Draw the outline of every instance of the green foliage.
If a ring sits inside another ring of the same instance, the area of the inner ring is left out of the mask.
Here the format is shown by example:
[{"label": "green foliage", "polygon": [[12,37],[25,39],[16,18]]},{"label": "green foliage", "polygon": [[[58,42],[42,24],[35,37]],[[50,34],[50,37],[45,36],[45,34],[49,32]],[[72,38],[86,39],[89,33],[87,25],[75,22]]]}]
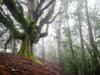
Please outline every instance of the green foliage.
[{"label": "green foliage", "polygon": [[[84,60],[83,57],[83,53],[82,53],[80,45],[75,45],[73,46],[74,48],[75,59],[74,62],[71,56],[70,57],[71,54],[70,49],[67,47],[65,47],[64,47],[66,55],[67,56],[63,55],[62,57],[65,63],[66,63],[65,70],[66,68],[66,73],[69,74],[73,74],[74,70],[75,71],[74,67],[74,63],[77,67],[79,72],[84,72],[84,65],[86,70],[87,70],[86,73],[89,74],[90,72],[90,75],[94,75],[93,74],[96,70],[97,72],[100,66],[99,64],[96,64],[96,62],[98,62],[96,58],[94,58],[94,54],[93,56],[94,51],[87,43],[86,46],[87,49],[85,49],[84,57],[86,60],[87,61],[82,61]],[[66,42],[61,42],[64,43],[65,46],[66,46],[66,45],[68,42],[65,43]]]}]

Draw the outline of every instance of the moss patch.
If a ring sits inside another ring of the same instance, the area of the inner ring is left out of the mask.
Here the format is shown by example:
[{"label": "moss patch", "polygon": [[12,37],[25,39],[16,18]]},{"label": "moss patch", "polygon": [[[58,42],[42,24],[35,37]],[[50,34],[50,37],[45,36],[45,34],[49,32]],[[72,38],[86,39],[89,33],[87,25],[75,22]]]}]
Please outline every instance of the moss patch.
[{"label": "moss patch", "polygon": [[30,59],[39,64],[43,65],[43,63],[38,60],[35,56],[29,53],[29,49],[28,42],[29,42],[27,38],[22,42],[22,45],[20,51],[16,54],[19,55],[24,55],[25,57]]}]

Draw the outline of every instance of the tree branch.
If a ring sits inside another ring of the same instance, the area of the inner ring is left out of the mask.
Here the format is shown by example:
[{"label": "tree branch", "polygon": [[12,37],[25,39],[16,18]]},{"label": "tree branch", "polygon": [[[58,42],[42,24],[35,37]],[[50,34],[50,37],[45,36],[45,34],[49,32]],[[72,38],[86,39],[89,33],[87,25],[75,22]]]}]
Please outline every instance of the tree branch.
[{"label": "tree branch", "polygon": [[27,29],[28,23],[23,14],[22,9],[19,8],[21,8],[21,4],[20,6],[17,6],[15,0],[3,0],[4,2],[4,3],[10,11],[11,13],[14,17],[23,27],[23,28]]},{"label": "tree branch", "polygon": [[41,33],[39,37],[40,38],[41,38],[45,37],[49,34],[47,33],[43,32],[45,33]]},{"label": "tree branch", "polygon": [[39,12],[42,6],[45,1],[46,0],[41,0],[36,10],[37,14],[39,14]]},{"label": "tree branch", "polygon": [[[6,28],[10,29],[12,32],[14,36],[14,38],[16,38],[16,39],[22,39],[24,37],[24,33],[21,33],[15,28],[13,21],[11,19],[9,16],[8,17],[4,17],[4,15],[1,13],[1,11],[0,11],[0,22],[3,23]],[[6,15],[5,15],[6,16]],[[9,17],[9,18],[8,18]]]},{"label": "tree branch", "polygon": [[46,9],[55,1],[57,0],[52,0],[40,11],[39,16],[41,16],[42,12]]},{"label": "tree branch", "polygon": [[42,38],[47,36],[48,34],[49,24],[47,24],[46,31],[45,32],[40,34],[39,38]]},{"label": "tree branch", "polygon": [[36,36],[35,43],[37,43],[39,39],[40,38],[42,37],[40,36],[44,37],[49,33],[40,33],[42,28],[44,24],[48,22],[50,18],[51,18],[54,11],[54,7],[55,7],[56,0],[50,5],[52,5],[51,9],[49,11],[45,17],[46,18],[42,18],[40,22],[40,24],[36,32],[37,38]]},{"label": "tree branch", "polygon": [[7,47],[7,46],[12,39],[12,35],[11,37],[10,35],[5,44],[4,50],[5,49],[6,51]]},{"label": "tree branch", "polygon": [[27,6],[28,6],[28,4],[24,2],[20,2],[18,3],[23,4]]},{"label": "tree branch", "polygon": [[7,28],[5,31],[0,34],[0,37],[9,30]]},{"label": "tree branch", "polygon": [[65,9],[64,11],[58,12],[51,21],[47,22],[47,24],[49,24],[53,22],[56,18],[57,16],[65,12]]},{"label": "tree branch", "polygon": [[41,19],[39,27],[40,31],[41,29],[45,23],[46,23],[51,19],[52,15],[54,12],[55,5],[56,1],[55,0],[52,4],[52,7],[51,8],[45,17],[46,18]]},{"label": "tree branch", "polygon": [[53,14],[56,1],[56,0],[52,3],[52,7],[51,8],[45,17],[46,18],[42,18],[40,22],[40,24],[38,28],[36,33],[37,35],[36,40],[35,38],[35,43],[38,42],[39,38],[41,38],[41,36],[44,37],[48,35],[48,33],[40,33],[42,28],[45,23],[47,23],[52,16],[52,14]]}]

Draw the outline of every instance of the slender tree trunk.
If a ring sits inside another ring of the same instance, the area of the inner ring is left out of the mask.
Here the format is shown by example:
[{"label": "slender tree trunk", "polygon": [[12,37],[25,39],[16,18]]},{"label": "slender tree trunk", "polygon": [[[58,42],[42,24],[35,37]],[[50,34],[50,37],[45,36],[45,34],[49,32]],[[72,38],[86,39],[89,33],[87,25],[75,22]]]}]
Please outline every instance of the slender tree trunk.
[{"label": "slender tree trunk", "polygon": [[54,62],[58,61],[57,60],[57,56],[56,49],[56,44],[55,40],[56,38],[54,36],[54,58],[55,56]]},{"label": "slender tree trunk", "polygon": [[60,29],[61,31],[60,27],[61,29],[60,23],[57,31],[57,40],[58,52],[58,57],[59,61],[59,65],[63,70],[63,64],[62,57],[61,44],[61,34]]},{"label": "slender tree trunk", "polygon": [[44,41],[42,37],[42,53],[43,63],[45,63],[45,56],[44,45]]},{"label": "slender tree trunk", "polygon": [[86,64],[85,66],[86,61],[84,48],[84,43],[82,31],[82,27],[80,15],[80,10],[78,5],[80,5],[80,1],[79,3],[78,0],[77,1],[78,12],[78,16],[79,28],[80,38],[81,46],[82,50],[81,48],[82,56],[83,66],[84,70],[83,68],[84,74],[85,75],[86,75],[87,71],[86,73],[86,66],[85,68]]},{"label": "slender tree trunk", "polygon": [[34,55],[34,43],[32,43],[31,52],[32,55]]},{"label": "slender tree trunk", "polygon": [[91,45],[93,49],[97,52],[98,52],[97,46],[95,44],[92,31],[92,28],[89,16],[88,11],[87,0],[85,0],[86,12],[88,25],[87,23],[88,27],[89,35],[90,45],[90,47]]},{"label": "slender tree trunk", "polygon": [[13,49],[12,51],[14,52],[11,53],[15,54],[16,52],[16,40],[14,40]]},{"label": "slender tree trunk", "polygon": [[[68,19],[67,19],[68,31],[68,36],[69,38],[71,51],[72,55],[73,61],[75,61],[75,57],[73,48],[71,35],[69,24]],[[78,75],[78,70],[76,64],[75,66],[75,62],[73,66],[75,70],[75,75]]]},{"label": "slender tree trunk", "polygon": [[68,30],[68,35],[70,43],[70,46],[72,54],[72,57],[75,61],[75,57],[73,48],[71,35],[69,24],[68,20],[67,18]]},{"label": "slender tree trunk", "polygon": [[87,23],[88,27],[89,37],[90,45],[94,51],[93,52],[95,60],[93,60],[93,64],[94,64],[96,68],[95,72],[94,70],[95,75],[98,75],[100,69],[99,66],[100,66],[98,60],[98,56],[100,60],[100,57],[98,49],[94,41],[92,30],[92,28],[89,16],[88,11],[87,0],[85,0],[86,11],[87,19],[88,25]]}]

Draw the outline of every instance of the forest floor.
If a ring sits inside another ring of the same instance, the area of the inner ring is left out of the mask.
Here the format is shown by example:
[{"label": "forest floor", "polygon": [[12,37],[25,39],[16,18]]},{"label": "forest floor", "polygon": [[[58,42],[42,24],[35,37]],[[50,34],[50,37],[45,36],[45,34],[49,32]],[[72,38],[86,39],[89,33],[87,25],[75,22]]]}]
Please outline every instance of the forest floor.
[{"label": "forest floor", "polygon": [[55,64],[51,64],[47,62],[47,63],[44,64],[46,65],[40,65],[36,63],[31,60],[26,58],[23,56],[18,56],[14,54],[8,53],[0,53],[0,75],[64,75],[62,72],[61,68]]}]

